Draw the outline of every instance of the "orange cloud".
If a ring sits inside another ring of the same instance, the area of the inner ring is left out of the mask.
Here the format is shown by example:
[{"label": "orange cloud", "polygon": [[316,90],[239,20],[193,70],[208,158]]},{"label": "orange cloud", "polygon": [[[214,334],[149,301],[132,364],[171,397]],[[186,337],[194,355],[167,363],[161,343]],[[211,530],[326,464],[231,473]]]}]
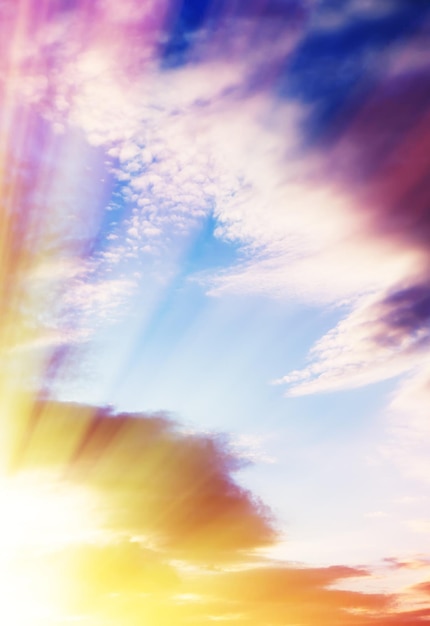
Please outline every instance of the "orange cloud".
[{"label": "orange cloud", "polygon": [[[262,504],[234,480],[234,473],[244,462],[235,456],[226,439],[215,435],[186,433],[164,415],[118,414],[109,409],[49,401],[31,402],[28,398],[14,421],[15,429],[10,440],[9,479],[30,474],[38,485],[53,476],[65,492],[84,486],[98,512],[95,533],[87,532],[83,539],[75,532],[73,540],[50,545],[47,537],[37,552],[27,551],[24,567],[18,560],[18,581],[46,580],[43,597],[57,617],[79,619],[93,626],[135,626],[148,622],[155,626],[195,624],[220,621],[242,626],[268,626],[285,623],[306,626],[389,626],[397,624],[420,625],[430,616],[430,611],[420,606],[405,612],[399,595],[336,589],[337,584],[350,578],[367,577],[371,572],[363,568],[336,566],[322,568],[300,567],[260,559],[252,549],[277,540],[273,520]],[[427,582],[416,588],[417,596],[428,593]],[[61,506],[68,500],[58,500],[56,506]],[[47,513],[52,516],[53,504]]]},{"label": "orange cloud", "polygon": [[430,595],[430,581],[426,581],[426,582],[416,585],[415,588],[416,589],[421,592],[423,592]]},{"label": "orange cloud", "polygon": [[302,568],[270,565],[267,567],[251,568],[238,572],[224,573],[202,581],[201,585],[207,593],[231,603],[230,610],[247,617],[242,623],[270,623],[282,624],[286,622],[306,624],[335,624],[356,623],[356,615],[365,613],[373,616],[388,608],[390,601],[388,596],[336,590],[327,588],[340,579],[365,575],[365,571],[341,566],[324,568]]},{"label": "orange cloud", "polygon": [[82,482],[101,493],[106,503],[105,509],[107,526],[130,535],[151,534],[157,544],[179,555],[185,554],[189,558],[216,560],[231,557],[242,550],[254,548],[274,540],[275,534],[269,511],[233,479],[233,473],[243,465],[243,460],[235,456],[220,436],[182,434],[173,422],[162,416],[148,416],[141,414],[116,414],[107,409],[51,402],[38,402],[30,411],[16,432],[11,461],[14,468],[50,468],[64,476],[65,480]]},{"label": "orange cloud", "polygon": [[69,559],[69,569],[63,565],[62,573],[68,576],[67,606],[70,615],[85,615],[93,624],[106,619],[108,624],[138,624],[140,619],[151,618],[151,623],[158,625],[169,623],[183,624],[225,622],[247,626],[282,624],[358,626],[386,626],[398,624],[420,625],[426,622],[430,614],[428,608],[405,611],[396,608],[396,596],[339,590],[330,586],[349,577],[367,575],[363,570],[340,566],[323,568],[301,568],[267,563],[263,566],[244,565],[240,571],[202,568],[191,573],[161,559],[160,554],[142,549],[137,544],[121,543],[103,548],[87,548],[73,553]]}]

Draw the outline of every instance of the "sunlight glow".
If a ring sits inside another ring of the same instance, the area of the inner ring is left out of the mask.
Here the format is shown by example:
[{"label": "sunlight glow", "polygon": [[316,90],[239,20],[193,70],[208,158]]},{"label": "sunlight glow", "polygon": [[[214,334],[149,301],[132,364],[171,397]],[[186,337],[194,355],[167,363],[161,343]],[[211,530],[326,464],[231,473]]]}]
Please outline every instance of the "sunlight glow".
[{"label": "sunlight glow", "polygon": [[33,476],[25,476],[0,480],[0,507],[2,511],[2,517],[0,521],[0,545],[2,550],[14,550],[17,546],[43,549],[56,547],[88,538],[89,534],[94,533],[94,505],[90,500],[89,494],[83,490],[48,481],[37,474]]},{"label": "sunlight glow", "polygon": [[14,477],[3,477],[0,482],[0,509],[2,513],[0,521],[0,622],[12,626],[36,626],[59,622],[63,613],[61,606],[63,594],[62,583],[52,566],[58,554],[72,544],[93,539],[98,533],[93,504],[84,490],[62,485],[38,474]]}]

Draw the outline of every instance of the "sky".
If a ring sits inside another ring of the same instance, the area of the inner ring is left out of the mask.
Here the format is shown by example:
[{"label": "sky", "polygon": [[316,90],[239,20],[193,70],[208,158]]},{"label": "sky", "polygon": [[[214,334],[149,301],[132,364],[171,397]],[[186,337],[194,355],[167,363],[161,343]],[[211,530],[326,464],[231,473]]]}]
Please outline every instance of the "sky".
[{"label": "sky", "polygon": [[0,616],[10,626],[132,626],[201,625],[219,622],[239,626],[420,626],[430,619],[430,330],[430,3],[420,0],[0,0],[0,509]]}]

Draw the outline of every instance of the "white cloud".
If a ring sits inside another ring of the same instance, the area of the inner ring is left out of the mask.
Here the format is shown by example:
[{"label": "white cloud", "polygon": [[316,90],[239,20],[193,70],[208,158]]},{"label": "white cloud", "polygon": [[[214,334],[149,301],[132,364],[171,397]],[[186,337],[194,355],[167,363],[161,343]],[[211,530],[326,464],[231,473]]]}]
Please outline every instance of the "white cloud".
[{"label": "white cloud", "polygon": [[382,455],[396,464],[408,475],[422,481],[428,482],[430,478],[430,458],[428,453],[430,445],[430,425],[428,419],[428,408],[430,401],[430,365],[427,357],[416,369],[416,372],[401,383],[395,391],[386,412],[387,427],[389,435],[388,440],[381,450]]},{"label": "white cloud", "polygon": [[408,520],[406,523],[408,527],[409,528],[414,532],[428,534],[430,534],[430,519],[414,519],[412,520]]},{"label": "white cloud", "polygon": [[252,463],[262,463],[273,464],[277,462],[276,458],[267,454],[267,453],[264,449],[268,437],[264,436],[245,434],[241,434],[230,440],[230,446],[234,453],[235,457],[249,461]]},{"label": "white cloud", "polygon": [[383,511],[371,511],[373,512],[366,513],[365,516],[367,518],[384,518],[388,517],[388,513],[387,513]]},{"label": "white cloud", "polygon": [[[379,293],[363,299],[355,305],[351,313],[314,345],[309,355],[310,364],[303,369],[294,371],[275,382],[279,384],[286,384],[290,386],[289,395],[299,395],[318,392],[357,387],[392,378],[430,362],[426,349],[420,345],[421,339],[420,333],[408,333],[391,326],[387,319],[391,311]],[[428,334],[424,328],[424,334]]]},{"label": "white cloud", "polygon": [[[151,268],[162,256],[177,262],[203,218],[213,212],[217,222],[216,236],[235,244],[242,253],[241,262],[214,275],[201,277],[210,294],[254,293],[328,304],[349,303],[351,313],[315,345],[310,355],[310,365],[281,379],[295,394],[357,386],[395,376],[416,367],[418,357],[406,334],[401,343],[380,345],[377,298],[415,272],[420,260],[413,251],[372,237],[350,194],[327,182],[322,156],[300,158],[297,127],[305,112],[288,104],[275,104],[269,93],[247,91],[247,82],[269,43],[266,37],[249,59],[242,52],[230,59],[208,52],[205,61],[161,72],[155,50],[166,8],[164,3],[143,32],[143,47],[137,52],[128,38],[127,23],[149,19],[148,6],[129,0],[119,7],[109,0],[104,1],[98,27],[85,41],[77,21],[63,19],[38,30],[33,49],[21,52],[24,59],[30,55],[49,55],[49,46],[56,44],[57,67],[47,78],[54,95],[48,106],[42,98],[48,83],[35,62],[18,83],[28,101],[36,103],[52,122],[81,130],[91,144],[102,147],[115,161],[115,176],[122,182],[125,201],[131,206],[130,213],[107,236],[108,245],[98,254],[96,266],[83,281],[75,279],[66,300],[85,318],[98,307],[100,317],[113,315],[134,287],[121,272],[125,263],[144,263]],[[281,45],[277,40],[275,57],[283,58],[296,40],[293,36]],[[348,11],[358,13],[358,3],[350,3]],[[367,3],[367,13],[374,13],[376,3]]]}]

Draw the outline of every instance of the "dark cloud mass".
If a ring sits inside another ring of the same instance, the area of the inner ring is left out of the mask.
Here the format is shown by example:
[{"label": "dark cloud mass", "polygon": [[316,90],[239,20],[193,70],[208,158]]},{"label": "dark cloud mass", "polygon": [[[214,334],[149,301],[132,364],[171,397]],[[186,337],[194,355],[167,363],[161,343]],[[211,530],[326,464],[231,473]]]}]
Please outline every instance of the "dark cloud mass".
[{"label": "dark cloud mass", "polygon": [[368,335],[376,346],[403,350],[405,354],[414,352],[427,351],[430,339],[430,286],[426,283],[403,287],[399,286],[384,296],[369,308],[369,319],[364,322]]},{"label": "dark cloud mass", "polygon": [[[363,241],[370,240],[403,254],[414,255],[415,266],[401,284],[392,284],[388,295],[382,292],[367,324],[376,344],[408,351],[421,350],[428,345],[430,287],[427,280],[430,263],[430,75],[426,61],[430,31],[430,5],[425,2],[400,2],[362,4],[352,2],[321,3],[315,8],[312,19],[314,26],[307,31],[286,61],[280,85],[280,94],[289,101],[300,102],[306,107],[301,135],[305,155],[318,154],[321,159],[321,181],[330,181],[353,198],[353,209],[361,224]],[[379,320],[374,314],[379,311]]]},{"label": "dark cloud mass", "polygon": [[[309,117],[303,130],[311,141],[319,141],[333,133],[333,126],[343,122],[345,114],[350,114],[361,104],[363,97],[370,94],[384,70],[384,53],[398,43],[407,42],[409,37],[419,28],[429,9],[422,4],[392,3],[392,11],[378,12],[377,3],[367,3],[368,10],[361,13],[350,10],[356,3],[347,0],[339,3],[322,2],[317,4],[312,13],[312,22],[323,26],[310,29],[287,60],[283,77],[280,83],[280,92],[284,97],[298,100],[309,106]],[[323,27],[324,20],[335,19],[333,26]]]},{"label": "dark cloud mass", "polygon": [[[215,47],[215,56],[222,56],[230,36],[246,38],[267,55],[251,56],[254,67],[248,69],[247,96],[263,87],[275,97],[289,103],[300,103],[304,111],[301,138],[305,155],[320,153],[324,164],[320,177],[334,182],[356,198],[356,209],[364,219],[369,234],[413,250],[420,250],[428,259],[430,235],[430,186],[428,173],[430,169],[430,119],[428,115],[430,100],[430,76],[425,63],[418,60],[427,54],[427,43],[430,31],[430,8],[428,3],[399,1],[357,3],[353,0],[337,2],[284,2],[236,3],[229,8],[222,2],[198,2],[183,0],[177,7],[165,51],[170,63],[202,63],[214,54],[214,50],[205,47],[209,38],[222,37],[223,45]],[[266,42],[271,39],[273,45],[279,36],[290,40],[293,32],[295,43],[280,56],[274,49],[268,60]],[[265,31],[265,22],[271,21],[274,14],[280,31]],[[267,41],[258,38],[260,33],[266,33]],[[250,23],[259,24],[259,28],[249,28]],[[263,76],[270,76],[272,83],[268,83]]]},{"label": "dark cloud mass", "polygon": [[264,27],[264,22],[277,22],[276,35],[285,37],[293,29],[305,22],[308,14],[307,3],[296,0],[264,0],[259,2],[244,0],[229,2],[225,0],[182,0],[176,4],[170,14],[171,24],[166,32],[167,40],[162,51],[161,59],[163,67],[177,67],[191,61],[202,60],[201,44],[206,45],[212,40],[221,36],[224,40],[231,37],[232,33],[239,37],[247,33],[250,37],[249,44],[255,43],[252,37],[259,34],[255,28],[248,30],[246,22],[253,21],[255,27],[257,19],[260,27]]},{"label": "dark cloud mass", "polygon": [[380,237],[395,241],[404,247],[421,250],[427,254],[430,229],[429,207],[430,195],[428,176],[430,165],[428,146],[430,141],[430,122],[428,111],[430,100],[430,75],[417,70],[382,81],[365,100],[362,106],[350,120],[349,125],[334,144],[332,165],[340,183],[352,185],[360,202],[358,208],[369,221],[369,228]]},{"label": "dark cloud mass", "polygon": [[386,321],[393,327],[406,330],[411,332],[425,328],[429,329],[430,315],[430,289],[429,285],[415,285],[396,292],[388,296],[383,303],[388,307],[394,307],[394,313],[388,313],[385,317]]}]

